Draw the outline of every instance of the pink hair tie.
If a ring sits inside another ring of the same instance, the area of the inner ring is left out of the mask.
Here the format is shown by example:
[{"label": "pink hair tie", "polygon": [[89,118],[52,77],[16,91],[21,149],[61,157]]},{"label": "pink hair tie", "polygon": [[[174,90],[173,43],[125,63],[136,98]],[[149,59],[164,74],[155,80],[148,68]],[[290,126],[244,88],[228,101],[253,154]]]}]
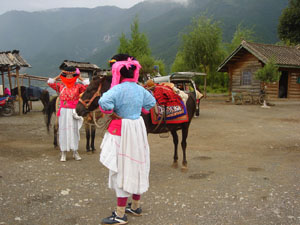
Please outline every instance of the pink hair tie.
[{"label": "pink hair tie", "polygon": [[80,72],[79,68],[76,68],[76,74],[80,75]]},{"label": "pink hair tie", "polygon": [[136,70],[134,72],[134,77],[132,78],[128,78],[126,79],[127,81],[136,82],[137,84],[139,75],[139,70],[142,68],[138,61],[133,59],[129,57],[127,61],[118,61],[113,64],[112,69],[112,73],[113,77],[112,79],[111,88],[116,85],[120,83],[120,76],[121,78],[120,70],[125,66],[128,70],[132,65],[136,66]]}]

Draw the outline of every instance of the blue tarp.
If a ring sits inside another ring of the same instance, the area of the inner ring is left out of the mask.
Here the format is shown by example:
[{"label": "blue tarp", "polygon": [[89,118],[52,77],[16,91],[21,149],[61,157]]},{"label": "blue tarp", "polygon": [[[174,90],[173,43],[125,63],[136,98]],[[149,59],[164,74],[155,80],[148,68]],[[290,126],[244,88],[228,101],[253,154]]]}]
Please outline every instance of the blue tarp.
[{"label": "blue tarp", "polygon": [[26,89],[26,94],[28,99],[32,101],[37,100],[39,100],[42,92],[42,89],[40,87],[30,86]]}]

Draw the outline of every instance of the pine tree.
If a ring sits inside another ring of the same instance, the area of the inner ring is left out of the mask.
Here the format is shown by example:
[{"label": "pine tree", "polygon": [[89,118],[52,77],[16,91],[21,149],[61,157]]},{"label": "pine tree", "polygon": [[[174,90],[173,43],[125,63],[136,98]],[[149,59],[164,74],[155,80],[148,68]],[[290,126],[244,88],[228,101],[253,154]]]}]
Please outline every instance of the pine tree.
[{"label": "pine tree", "polygon": [[298,0],[290,0],[289,2],[289,6],[285,9],[283,11],[281,16],[279,20],[278,31],[279,38],[284,42],[288,44],[299,44],[300,42],[300,1]]}]

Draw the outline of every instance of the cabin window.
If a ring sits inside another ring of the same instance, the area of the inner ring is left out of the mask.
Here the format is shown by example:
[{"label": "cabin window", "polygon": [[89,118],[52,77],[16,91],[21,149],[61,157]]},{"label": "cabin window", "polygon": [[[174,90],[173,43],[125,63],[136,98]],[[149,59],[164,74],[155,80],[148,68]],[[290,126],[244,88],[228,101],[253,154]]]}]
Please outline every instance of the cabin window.
[{"label": "cabin window", "polygon": [[300,76],[298,76],[297,79],[297,83],[300,84]]},{"label": "cabin window", "polygon": [[241,85],[251,85],[252,81],[252,74],[251,70],[244,70],[242,73]]}]

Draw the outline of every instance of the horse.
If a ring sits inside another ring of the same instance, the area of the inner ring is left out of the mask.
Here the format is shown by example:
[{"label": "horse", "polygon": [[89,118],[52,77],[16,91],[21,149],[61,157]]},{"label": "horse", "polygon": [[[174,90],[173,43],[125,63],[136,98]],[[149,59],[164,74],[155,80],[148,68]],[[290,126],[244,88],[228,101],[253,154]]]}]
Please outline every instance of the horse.
[{"label": "horse", "polygon": [[[23,114],[25,114],[28,112],[30,112],[29,101],[36,101],[41,100],[41,101],[43,105],[43,111],[42,109],[43,114],[45,114],[46,106],[48,105],[50,98],[49,92],[47,90],[36,87],[31,86],[29,87],[22,86],[20,87],[21,91],[21,95],[23,102]],[[12,88],[11,94],[14,96],[18,95],[18,89],[17,87],[13,89]]]},{"label": "horse", "polygon": [[[86,136],[86,151],[94,153],[95,149],[94,140],[95,140],[96,128],[95,124],[92,121],[92,115],[88,114],[88,115],[84,117],[84,121]],[[46,117],[45,120],[48,133],[50,131],[50,127],[52,114],[57,112],[57,105],[58,96],[55,96],[49,103],[46,108],[46,114],[45,112]],[[54,125],[53,126],[54,138],[53,145],[54,143],[54,148],[58,148],[57,136],[58,130],[58,119],[56,116],[56,120]]]},{"label": "horse", "polygon": [[[26,92],[27,92],[26,88],[25,86],[21,86],[20,88],[21,92],[21,96],[23,103],[23,114],[25,114],[30,111],[30,109]],[[13,89],[12,90],[11,92],[12,96],[17,96],[18,94],[18,89],[17,87]]]},{"label": "horse", "polygon": [[[147,133],[152,133],[157,134],[164,133],[170,131],[173,137],[174,149],[173,163],[172,165],[173,169],[178,167],[178,155],[177,151],[178,147],[178,138],[177,131],[182,129],[182,140],[181,145],[183,153],[183,158],[181,170],[184,172],[188,169],[187,165],[186,154],[187,141],[189,127],[194,114],[196,109],[196,100],[194,95],[189,94],[186,104],[187,111],[189,120],[186,122],[178,124],[168,124],[162,123],[158,125],[152,124],[151,115],[142,113],[142,116],[144,120],[147,131]],[[94,76],[90,84],[82,95],[80,100],[76,107],[76,111],[78,115],[83,116],[97,108],[99,99],[103,93],[109,90],[111,83],[112,77],[110,76],[100,77]]]}]

